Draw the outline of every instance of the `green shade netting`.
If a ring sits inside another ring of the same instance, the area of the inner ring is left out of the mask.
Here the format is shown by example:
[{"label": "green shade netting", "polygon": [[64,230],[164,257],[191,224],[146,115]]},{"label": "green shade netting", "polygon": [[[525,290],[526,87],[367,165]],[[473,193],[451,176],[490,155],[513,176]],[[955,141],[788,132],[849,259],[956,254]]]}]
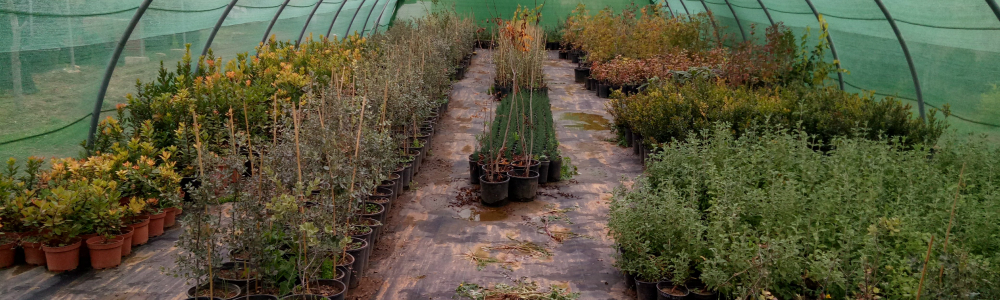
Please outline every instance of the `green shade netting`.
[{"label": "green shade netting", "polygon": [[[81,152],[80,142],[86,139],[90,118],[105,71],[113,51],[131,19],[141,4],[142,0],[0,0],[0,158],[14,157],[21,160],[30,155],[49,157],[75,156]],[[231,0],[154,0],[141,19],[118,61],[102,106],[105,111],[113,110],[115,104],[126,102],[125,95],[134,92],[135,80],[149,81],[155,78],[161,61],[171,70],[184,55],[185,44],[190,44],[194,55],[200,54],[213,28]],[[376,27],[383,29],[390,23],[397,0],[323,0],[308,26],[305,35],[317,38],[331,30],[333,35],[344,36],[349,30],[370,32]],[[268,25],[284,1],[280,0],[239,0],[227,16],[212,45],[214,54],[228,60],[243,52],[253,52],[263,37]],[[290,0],[271,32],[279,40],[296,40],[318,0]]]},{"label": "green shade netting", "polygon": [[[952,129],[959,134],[986,134],[994,141],[1000,141],[1000,30],[1000,20],[986,1],[883,0],[884,4],[895,21],[910,51],[921,86],[926,111],[949,104],[953,116],[948,119]],[[843,68],[850,72],[843,75],[846,90],[852,92],[871,91],[879,95],[896,96],[913,106],[916,114],[918,96],[903,51],[887,19],[876,3],[870,0],[841,0],[835,1],[813,0],[816,9],[829,26],[829,31]],[[817,19],[805,1],[766,0],[711,0],[659,0],[660,5],[669,6],[672,12],[683,15],[685,6],[691,14],[704,12],[706,6],[712,11],[721,30],[738,41],[742,39],[735,20],[738,16],[743,29],[749,37],[752,28],[756,27],[758,41],[762,36],[763,28],[770,24],[761,3],[765,6],[775,22],[782,22],[800,36],[809,27],[813,46],[819,35]],[[832,54],[827,50],[828,61],[833,61]]]}]

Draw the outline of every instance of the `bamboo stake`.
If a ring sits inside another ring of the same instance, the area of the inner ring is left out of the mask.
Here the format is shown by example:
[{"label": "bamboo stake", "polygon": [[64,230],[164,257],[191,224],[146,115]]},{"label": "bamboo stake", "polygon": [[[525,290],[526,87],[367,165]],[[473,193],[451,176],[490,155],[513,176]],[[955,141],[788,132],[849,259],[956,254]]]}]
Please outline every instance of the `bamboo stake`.
[{"label": "bamboo stake", "polygon": [[302,171],[300,154],[299,135],[299,123],[298,108],[294,106],[293,111],[294,135],[295,140],[297,169],[298,180],[301,184],[302,180]]},{"label": "bamboo stake", "polygon": [[[958,184],[954,198],[953,203],[950,214],[949,222],[947,227],[946,234],[943,247],[943,253],[947,253],[947,249],[949,240],[950,233],[955,215],[955,212],[958,200],[963,183],[963,177],[965,168],[965,164],[964,162],[962,168],[960,172]],[[939,284],[943,282],[943,272],[944,266],[942,266],[939,271]]]},{"label": "bamboo stake", "polygon": [[920,299],[922,288],[930,256],[932,251],[932,247],[934,242],[934,236],[932,235],[929,243],[927,252],[921,274],[921,278],[918,286],[918,290],[916,294],[916,300]]}]

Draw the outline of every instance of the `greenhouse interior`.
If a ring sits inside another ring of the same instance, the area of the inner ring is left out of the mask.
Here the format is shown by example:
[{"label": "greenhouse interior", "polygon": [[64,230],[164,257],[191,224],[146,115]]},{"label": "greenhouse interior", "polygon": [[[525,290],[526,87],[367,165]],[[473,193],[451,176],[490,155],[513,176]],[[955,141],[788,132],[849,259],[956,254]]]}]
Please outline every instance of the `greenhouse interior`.
[{"label": "greenhouse interior", "polygon": [[0,181],[0,299],[470,299],[474,300],[669,299],[765,300],[1000,299],[1000,7],[995,0],[555,0],[0,0]]}]

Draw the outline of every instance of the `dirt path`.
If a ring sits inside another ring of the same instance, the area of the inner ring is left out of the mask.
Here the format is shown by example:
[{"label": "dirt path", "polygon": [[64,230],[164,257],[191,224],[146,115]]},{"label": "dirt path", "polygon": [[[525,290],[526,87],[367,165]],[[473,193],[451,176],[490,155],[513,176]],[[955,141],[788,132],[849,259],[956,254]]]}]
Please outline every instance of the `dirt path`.
[{"label": "dirt path", "polygon": [[[478,204],[468,178],[468,155],[473,152],[476,134],[482,132],[486,105],[491,101],[486,92],[493,78],[489,51],[480,49],[474,59],[468,77],[455,85],[449,109],[438,126],[425,167],[416,177],[419,187],[400,198],[387,223],[389,231],[377,247],[372,259],[373,264],[362,289],[352,292],[349,299],[451,299],[457,286],[464,281],[483,285],[502,282],[510,283],[512,278],[527,277],[544,285],[553,284],[569,287],[571,291],[582,292],[581,299],[626,299],[623,279],[612,267],[612,241],[607,237],[605,228],[610,192],[623,176],[634,177],[642,170],[636,157],[606,141],[612,137],[606,126],[608,117],[602,100],[573,82],[573,64],[556,59],[556,52],[551,52],[545,67],[560,148],[564,157],[569,157],[580,173],[571,180],[542,186],[537,201],[526,203],[512,203],[502,209],[488,209]],[[551,257],[536,258],[509,251],[483,249],[512,243],[511,238],[536,243],[551,252]],[[493,258],[507,263],[491,263],[479,270],[466,254]],[[542,217],[554,217],[546,233],[541,221]],[[566,240],[559,244],[551,236],[570,233]]]}]

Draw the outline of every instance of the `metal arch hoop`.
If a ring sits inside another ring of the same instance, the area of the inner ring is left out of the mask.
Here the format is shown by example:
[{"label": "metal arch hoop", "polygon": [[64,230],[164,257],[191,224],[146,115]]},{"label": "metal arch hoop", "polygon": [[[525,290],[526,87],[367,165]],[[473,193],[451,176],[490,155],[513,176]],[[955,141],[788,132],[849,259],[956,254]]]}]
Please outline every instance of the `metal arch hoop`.
[{"label": "metal arch hoop", "polygon": [[999,7],[995,0],[986,0],[987,4],[988,4],[995,15],[998,19],[999,21],[1000,19],[1000,5]]},{"label": "metal arch hoop", "polygon": [[776,24],[775,23],[772,18],[771,13],[770,15],[769,11],[764,4],[762,0],[757,0],[757,1],[763,10],[770,23],[772,26]]},{"label": "metal arch hoop", "polygon": [[[837,73],[839,86],[840,90],[845,90],[843,75],[839,69],[842,69],[841,63],[833,40],[828,30],[827,31],[826,39],[830,45],[831,53],[835,61],[835,63],[838,69]],[[805,0],[811,10],[819,22],[820,18],[820,15],[817,10],[814,6],[811,0]],[[921,115],[923,111],[921,107]]]},{"label": "metal arch hoop", "polygon": [[730,4],[729,0],[725,0],[726,5],[728,6],[730,10],[733,15],[736,22],[736,25],[739,27],[741,35],[744,41],[748,40],[747,39],[745,32],[745,31],[742,26],[740,20],[731,4]]},{"label": "metal arch hoop", "polygon": [[277,21],[280,15],[283,11],[290,1],[291,0],[285,0],[276,13],[269,24],[262,39],[260,44],[262,45],[266,44],[271,31],[273,27]]},{"label": "metal arch hoop", "polygon": [[377,32],[379,25],[380,27],[380,22],[385,13],[385,11],[391,1],[387,1],[375,23],[373,26],[373,27],[370,32],[373,31]]},{"label": "metal arch hoop", "polygon": [[[352,26],[353,28],[353,23],[356,18],[358,14],[357,11],[356,11],[351,20],[345,33],[345,36],[349,35],[351,31],[350,30]],[[367,0],[362,0],[361,4],[358,7],[358,12],[362,8],[364,4]]]},{"label": "metal arch hoop", "polygon": [[664,1],[664,5],[668,10],[668,12],[670,12],[672,18],[677,16],[672,12],[672,10],[669,4],[669,1],[665,0]]},{"label": "metal arch hoop", "polygon": [[683,8],[689,19],[690,20],[691,18],[690,13],[684,2],[686,0],[679,0]]},{"label": "metal arch hoop", "polygon": [[103,104],[112,75],[122,52],[130,37],[135,28],[153,0],[144,0],[138,8],[127,26],[125,31],[122,35],[112,55],[105,71],[104,77],[98,93],[94,108],[91,117],[90,128],[88,133],[87,142],[88,149],[94,145],[94,138],[98,125]]},{"label": "metal arch hoop", "polygon": [[361,31],[361,35],[365,35],[370,18],[378,4],[379,0],[375,0],[377,1],[374,3],[372,8],[366,18],[363,24],[362,30]]},{"label": "metal arch hoop", "polygon": [[[226,8],[223,13],[218,20],[210,34],[207,40],[200,57],[206,57],[211,46],[218,31],[219,31],[228,15],[239,0],[232,0]],[[200,64],[196,64],[194,67],[194,73],[197,74]]]},{"label": "metal arch hoop", "polygon": [[297,47],[298,46],[300,42],[301,42],[308,27],[314,15],[317,11],[320,6],[323,2],[323,0],[318,0],[313,9],[307,18],[298,38],[295,43]]},{"label": "metal arch hoop", "polygon": [[918,107],[921,119],[922,120],[926,121],[924,103],[921,88],[917,72],[907,45],[895,21],[881,0],[874,0],[879,7],[888,21],[898,40],[908,64],[914,85],[918,103]]},{"label": "metal arch hoop", "polygon": [[332,28],[334,27],[335,22],[339,16],[340,13],[348,1],[349,0],[342,0],[342,2],[335,15],[330,25],[326,34],[327,39],[329,39],[332,32]]},{"label": "metal arch hoop", "polygon": [[709,15],[709,18],[715,32],[716,37],[719,43],[721,44],[722,42],[721,38],[719,34],[719,29],[714,18],[714,12],[713,14],[709,8],[708,8],[706,3],[705,0],[700,0],[701,4],[702,3],[705,10]]}]

